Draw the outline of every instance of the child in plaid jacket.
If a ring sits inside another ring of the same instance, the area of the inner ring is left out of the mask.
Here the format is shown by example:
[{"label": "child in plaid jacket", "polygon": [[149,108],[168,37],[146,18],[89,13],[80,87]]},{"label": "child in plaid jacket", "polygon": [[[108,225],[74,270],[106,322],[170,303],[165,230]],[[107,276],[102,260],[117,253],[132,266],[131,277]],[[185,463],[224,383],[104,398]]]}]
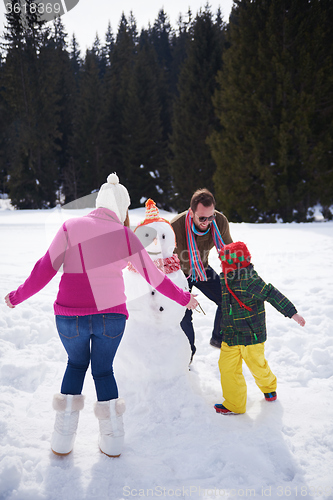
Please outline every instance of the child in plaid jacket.
[{"label": "child in plaid jacket", "polygon": [[242,371],[242,359],[246,363],[255,379],[256,384],[263,393],[267,401],[273,401],[277,399],[276,390],[277,381],[265,358],[264,351],[264,343],[267,338],[264,301],[268,301],[280,312],[287,317],[294,319],[301,326],[305,325],[305,319],[298,314],[294,305],[280,292],[270,284],[266,284],[257,273],[251,263],[251,256],[245,244],[241,242],[236,242],[224,246],[219,253],[223,272],[221,276],[222,294],[222,322],[221,327],[222,341],[219,364],[224,401],[223,404],[216,404],[215,408],[218,413],[229,414],[246,413],[246,397],[247,393],[246,384]]}]

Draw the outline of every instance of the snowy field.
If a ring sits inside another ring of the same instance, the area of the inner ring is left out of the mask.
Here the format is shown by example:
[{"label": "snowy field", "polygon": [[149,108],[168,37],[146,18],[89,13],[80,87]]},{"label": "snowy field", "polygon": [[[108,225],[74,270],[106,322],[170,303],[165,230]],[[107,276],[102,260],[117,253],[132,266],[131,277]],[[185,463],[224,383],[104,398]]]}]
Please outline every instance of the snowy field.
[{"label": "snowy field", "polygon": [[[120,396],[126,400],[127,410],[124,416],[125,432],[125,448],[120,458],[108,458],[98,450],[98,422],[93,413],[95,393],[90,371],[84,385],[85,407],[81,413],[74,451],[67,457],[57,457],[49,450],[55,415],[52,406],[53,393],[59,392],[67,357],[57,335],[53,313],[53,303],[57,292],[58,276],[37,295],[10,311],[1,300],[0,331],[0,499],[12,500],[114,500],[140,498],[189,498],[198,499],[245,498],[296,499],[300,498],[333,499],[333,221],[303,224],[231,224],[232,239],[246,241],[252,254],[252,262],[263,279],[280,289],[296,306],[307,322],[304,328],[284,317],[267,303],[268,339],[266,343],[266,355],[272,370],[278,377],[278,402],[267,403],[244,365],[244,371],[248,385],[247,414],[236,416],[216,415],[213,404],[222,401],[218,366],[219,350],[208,345],[216,306],[202,296],[197,296],[206,314],[194,312],[197,351],[190,372],[185,366],[182,374],[176,377],[164,376],[174,361],[170,355],[157,375],[150,346],[154,318],[147,318],[150,328],[142,327],[131,317],[115,361],[115,370]],[[17,211],[2,209],[0,213],[1,255],[1,298],[23,282],[36,262],[45,252],[52,236],[62,222],[60,211]],[[132,226],[144,219],[144,209],[130,211]],[[141,349],[130,349],[126,334],[136,336]],[[212,251],[210,263],[219,272],[220,268],[216,254]],[[160,216],[171,219],[173,215],[162,211]],[[86,209],[69,215],[85,214]]]}]

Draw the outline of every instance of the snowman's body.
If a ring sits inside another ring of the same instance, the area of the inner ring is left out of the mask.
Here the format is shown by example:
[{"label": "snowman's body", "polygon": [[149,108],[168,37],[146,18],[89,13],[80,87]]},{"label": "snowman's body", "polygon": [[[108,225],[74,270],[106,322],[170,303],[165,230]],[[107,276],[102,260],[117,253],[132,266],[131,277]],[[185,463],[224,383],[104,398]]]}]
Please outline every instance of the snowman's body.
[{"label": "snowman's body", "polygon": [[[150,286],[139,273],[128,268],[123,271],[125,286],[125,293],[127,297],[127,307],[129,314],[126,330],[122,343],[122,347],[134,350],[138,357],[143,360],[150,374],[154,373],[154,379],[161,378],[165,379],[183,374],[187,371],[191,353],[189,342],[181,328],[180,323],[185,313],[186,308],[166,297]],[[178,258],[173,256],[173,251],[175,247],[175,235],[169,223],[158,221],[137,227],[135,232],[156,265],[179,287],[188,291],[188,285],[186,277],[177,264]],[[176,261],[175,266],[171,265],[174,258]]]},{"label": "snowman's body", "polygon": [[[134,314],[138,321],[141,315],[144,322],[147,322],[147,312],[150,318],[160,326],[168,324],[170,326],[179,326],[185,312],[185,308],[153,289],[144,279],[144,278],[132,269],[127,269],[124,271],[125,291],[127,298],[127,306],[130,314]],[[175,245],[175,237],[171,226],[165,222],[153,222],[148,225],[139,227],[136,231],[136,234],[145,247],[146,250],[159,269],[167,275],[169,279],[179,287],[187,291],[189,289],[186,277],[180,268],[173,270],[171,265],[167,264],[173,259],[173,252]]]}]

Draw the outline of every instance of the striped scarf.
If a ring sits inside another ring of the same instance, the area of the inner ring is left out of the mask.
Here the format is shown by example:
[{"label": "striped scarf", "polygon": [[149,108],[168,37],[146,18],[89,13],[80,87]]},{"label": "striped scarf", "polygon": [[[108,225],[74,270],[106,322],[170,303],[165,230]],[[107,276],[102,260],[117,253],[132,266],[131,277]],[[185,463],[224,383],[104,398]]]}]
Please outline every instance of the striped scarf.
[{"label": "striped scarf", "polygon": [[201,259],[200,255],[195,238],[195,234],[200,235],[207,234],[211,230],[215,246],[218,252],[224,245],[224,243],[217,225],[215,220],[213,220],[210,226],[205,233],[198,232],[195,227],[193,220],[190,215],[188,210],[185,221],[185,224],[187,243],[189,255],[191,266],[191,279],[194,281],[207,281],[206,273],[203,265]]}]

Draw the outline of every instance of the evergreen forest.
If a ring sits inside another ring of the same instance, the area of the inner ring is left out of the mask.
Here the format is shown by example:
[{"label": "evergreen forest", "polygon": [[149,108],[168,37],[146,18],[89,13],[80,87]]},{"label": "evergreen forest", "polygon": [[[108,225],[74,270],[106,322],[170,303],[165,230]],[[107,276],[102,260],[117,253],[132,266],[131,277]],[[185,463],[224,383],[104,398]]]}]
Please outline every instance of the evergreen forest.
[{"label": "evergreen forest", "polygon": [[61,18],[45,23],[34,13],[9,12],[1,38],[0,81],[0,196],[8,196],[17,209],[41,209],[67,203],[97,191],[111,172],[116,172],[131,195],[131,209],[143,206],[147,198],[153,198],[159,207],[179,212],[188,208],[192,192],[205,186],[215,194],[218,208],[233,222],[311,221],[314,206],[319,205],[325,218],[333,218],[333,0],[235,0],[229,20],[225,23],[220,10],[213,13],[209,4],[194,15],[190,10],[180,17],[176,27],[171,26],[167,12],[162,8],[154,24],[138,33],[134,14],[122,15],[116,30],[109,24],[103,40],[97,35],[92,47],[82,54],[74,34],[69,38]]}]

